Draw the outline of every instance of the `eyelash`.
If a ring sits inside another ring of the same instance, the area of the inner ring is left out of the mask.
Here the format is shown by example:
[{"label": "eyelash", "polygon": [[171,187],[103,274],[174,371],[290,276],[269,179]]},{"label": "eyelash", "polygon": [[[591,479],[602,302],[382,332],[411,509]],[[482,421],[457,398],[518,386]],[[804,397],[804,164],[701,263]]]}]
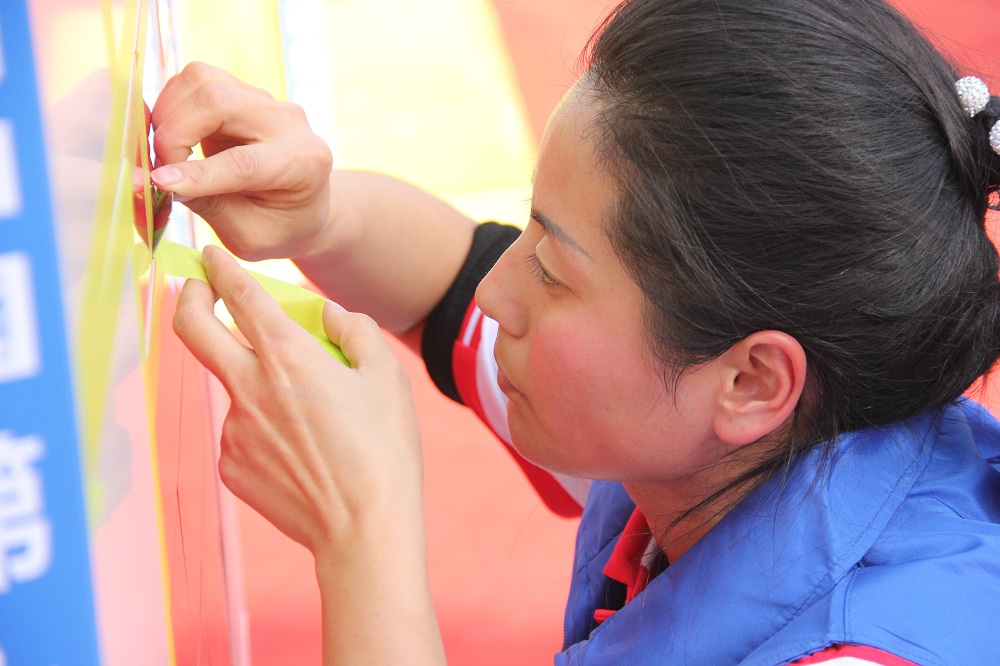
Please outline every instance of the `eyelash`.
[{"label": "eyelash", "polygon": [[556,280],[547,272],[538,259],[537,254],[533,253],[527,257],[529,268],[539,282],[547,286],[556,286],[560,283]]}]

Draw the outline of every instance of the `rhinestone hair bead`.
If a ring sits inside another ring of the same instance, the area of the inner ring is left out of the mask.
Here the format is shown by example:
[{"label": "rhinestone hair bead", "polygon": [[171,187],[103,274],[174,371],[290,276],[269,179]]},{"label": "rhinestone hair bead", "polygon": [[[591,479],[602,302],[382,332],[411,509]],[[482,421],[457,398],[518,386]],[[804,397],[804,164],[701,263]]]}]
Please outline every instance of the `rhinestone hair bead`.
[{"label": "rhinestone hair bead", "polygon": [[963,109],[971,119],[985,109],[990,99],[990,93],[985,83],[977,77],[971,76],[960,79],[956,84],[956,90],[960,99]]},{"label": "rhinestone hair bead", "polygon": [[996,154],[1000,155],[1000,121],[993,124],[990,134],[990,144],[993,150]]}]

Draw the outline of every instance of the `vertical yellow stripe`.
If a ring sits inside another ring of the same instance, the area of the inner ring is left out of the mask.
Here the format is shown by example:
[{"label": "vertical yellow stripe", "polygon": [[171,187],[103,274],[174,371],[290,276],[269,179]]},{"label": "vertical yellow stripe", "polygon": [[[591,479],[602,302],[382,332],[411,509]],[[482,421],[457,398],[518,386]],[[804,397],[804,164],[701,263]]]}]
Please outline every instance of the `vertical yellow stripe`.
[{"label": "vertical yellow stripe", "polygon": [[[101,437],[108,408],[114,336],[108,334],[108,327],[115,328],[125,288],[125,275],[130,263],[134,221],[132,179],[138,150],[142,151],[142,166],[148,192],[148,162],[142,82],[149,12],[147,0],[126,0],[121,27],[117,32],[110,0],[102,0],[102,15],[111,81],[111,109],[93,228],[82,292],[75,353],[77,394],[79,398],[83,457],[88,496],[88,514],[92,529],[103,512],[103,491],[95,468],[100,455]],[[169,572],[166,549],[155,428],[157,375],[155,361],[158,346],[142,343],[149,440],[151,452],[154,503],[158,528],[162,583],[166,600],[170,601]],[[169,664],[176,664],[171,612],[168,607],[165,617]],[[134,296],[141,305],[140,262],[132,261]],[[154,315],[148,323],[153,331],[159,324],[156,293],[152,302]],[[140,320],[139,330],[145,329]]]},{"label": "vertical yellow stripe", "polygon": [[[140,345],[143,361],[147,419],[154,503],[158,528],[163,589],[167,605],[165,616],[169,665],[176,665],[176,652],[174,642],[171,584],[169,563],[165,538],[165,527],[156,423],[159,379],[159,338],[164,280],[161,275],[150,274],[147,289],[148,318],[143,316],[140,279],[143,275],[133,263],[133,285],[138,311],[145,320],[145,326],[140,326],[139,331],[143,333]],[[145,122],[145,103],[142,97],[149,15],[148,0],[139,0],[139,19],[135,44],[135,68],[132,80],[132,108],[130,134],[140,143],[145,210],[147,225],[147,238],[152,240],[154,218],[149,173],[148,138]],[[128,232],[121,235],[123,255],[128,252],[128,245],[134,237],[134,203],[128,207]],[[124,188],[127,197],[131,192],[131,174],[135,151],[125,153],[123,160],[128,177]]]},{"label": "vertical yellow stripe", "polygon": [[[99,453],[100,435],[107,404],[113,338],[107,335],[107,323],[115,321],[122,292],[124,269],[124,254],[127,244],[122,193],[131,197],[131,167],[127,174],[128,191],[121,192],[124,154],[135,154],[135,141],[128,131],[127,104],[129,81],[133,72],[133,44],[126,44],[123,27],[121,44],[112,54],[113,60],[109,65],[111,80],[111,110],[100,183],[79,316],[76,362],[77,395],[80,399],[84,465],[90,479]],[[129,2],[126,7],[123,26],[134,25],[137,18],[135,2]],[[91,516],[98,515],[97,509],[101,504],[100,489],[91,484]],[[109,3],[104,2],[105,26],[114,29]],[[108,35],[109,45],[113,45],[113,36]]]}]

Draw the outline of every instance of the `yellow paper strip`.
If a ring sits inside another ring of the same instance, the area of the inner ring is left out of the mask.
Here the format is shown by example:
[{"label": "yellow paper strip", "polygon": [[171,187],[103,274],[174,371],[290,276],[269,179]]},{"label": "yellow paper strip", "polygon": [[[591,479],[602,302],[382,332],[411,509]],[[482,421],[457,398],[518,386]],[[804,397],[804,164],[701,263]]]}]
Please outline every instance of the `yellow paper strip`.
[{"label": "yellow paper strip", "polygon": [[[109,55],[114,58],[109,64],[112,103],[94,223],[82,293],[75,355],[77,388],[85,465],[88,480],[88,516],[93,530],[96,515],[101,515],[102,493],[95,471],[100,450],[100,440],[110,388],[110,371],[114,340],[107,332],[108,325],[116,320],[125,281],[125,258],[132,238],[131,179],[137,140],[135,118],[128,113],[128,101],[132,79],[137,76],[135,52],[144,45],[134,43],[139,31],[135,30],[146,3],[127,2],[118,49]],[[110,3],[104,2],[104,23],[107,30],[114,27]],[[106,39],[109,50],[113,45],[114,37],[109,35]]]},{"label": "yellow paper strip", "polygon": [[[140,142],[145,157],[145,119],[141,94],[149,10],[149,0],[125,0],[121,25],[116,24],[111,0],[102,0],[102,20],[111,86],[111,103],[101,176],[87,265],[83,286],[76,344],[76,378],[88,495],[87,507],[91,530],[96,529],[97,516],[103,515],[103,488],[97,468],[110,391],[111,369],[115,339],[107,330],[117,320],[126,284],[127,256],[134,237],[132,178]],[[169,577],[156,443],[155,418],[155,374],[151,377],[149,362],[143,364],[146,384],[146,399],[155,517],[158,526],[160,561],[165,600],[171,605]],[[168,608],[165,618],[167,665],[176,665],[172,614]],[[136,299],[139,303],[138,272],[132,278]],[[148,174],[148,160],[143,159],[143,171]],[[145,360],[148,351],[143,344],[142,355]],[[137,323],[142,331],[141,314]]]},{"label": "yellow paper strip", "polygon": [[[340,350],[327,337],[323,325],[322,314],[326,299],[310,290],[250,271],[248,271],[257,281],[278,303],[286,314],[319,341],[327,351],[344,364],[350,365]],[[201,253],[193,249],[164,239],[157,247],[154,258],[158,267],[171,276],[196,279],[209,283],[201,259]],[[136,252],[146,252],[146,247],[139,243],[136,248]]]}]

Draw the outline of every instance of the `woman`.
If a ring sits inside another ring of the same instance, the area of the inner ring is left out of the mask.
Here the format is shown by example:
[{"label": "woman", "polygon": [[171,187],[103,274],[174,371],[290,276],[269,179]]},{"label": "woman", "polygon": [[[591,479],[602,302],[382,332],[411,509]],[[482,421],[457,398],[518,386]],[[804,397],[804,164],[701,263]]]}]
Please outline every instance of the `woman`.
[{"label": "woman", "polygon": [[[300,112],[205,66],[190,67],[166,86],[152,114],[160,167],[152,178],[210,221],[227,248],[244,258],[289,257],[331,298],[323,322],[354,367],[341,367],[296,327],[224,253],[208,248],[204,259],[212,286],[186,285],[174,329],[232,396],[219,471],[228,487],[315,554],[324,611],[325,662],[440,663],[444,657],[427,587],[421,502],[419,441],[407,381],[379,335],[377,322],[421,351],[439,388],[473,408],[514,450],[550,506],[563,513],[584,506],[560,663],[634,663],[987,663],[997,651],[1000,478],[988,460],[1000,452],[996,420],[960,396],[1000,356],[998,258],[983,228],[987,204],[1000,183],[1000,160],[990,143],[1000,104],[972,82],[956,92],[957,73],[900,15],[879,0],[632,0],[615,9],[592,43],[588,69],[555,111],[544,136],[535,176],[531,219],[523,233],[495,224],[477,225],[411,186],[374,174],[330,172],[329,151],[309,132]],[[253,349],[241,345],[211,314],[215,297],[223,298]],[[208,159],[183,162],[199,141]]]}]

